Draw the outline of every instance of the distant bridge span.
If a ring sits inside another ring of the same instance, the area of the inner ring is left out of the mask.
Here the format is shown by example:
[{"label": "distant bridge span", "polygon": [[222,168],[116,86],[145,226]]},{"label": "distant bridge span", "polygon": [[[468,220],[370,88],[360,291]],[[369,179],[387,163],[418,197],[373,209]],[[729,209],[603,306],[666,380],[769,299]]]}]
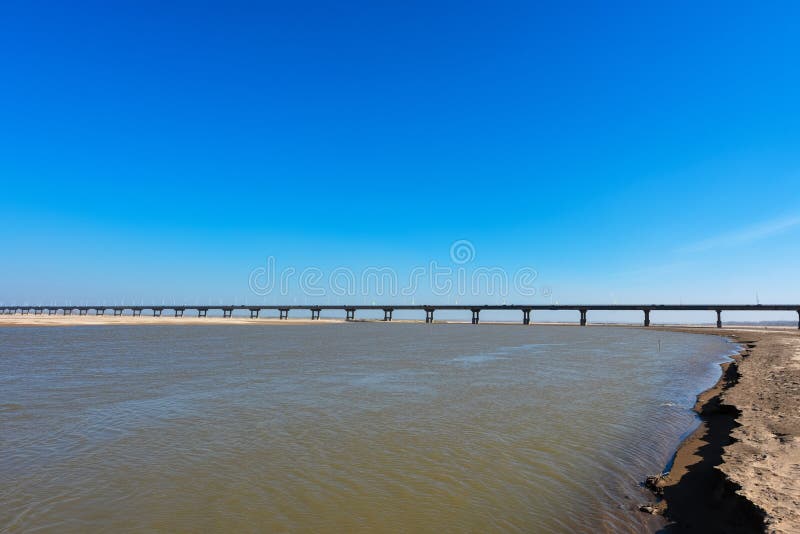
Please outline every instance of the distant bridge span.
[{"label": "distant bridge span", "polygon": [[143,311],[150,311],[155,316],[161,316],[165,310],[172,311],[176,317],[182,316],[186,310],[195,311],[199,317],[206,317],[209,310],[221,310],[224,317],[230,317],[234,311],[242,310],[250,312],[250,318],[258,318],[261,311],[268,310],[277,310],[281,319],[287,319],[290,311],[297,310],[309,311],[311,320],[318,320],[322,311],[336,310],[345,312],[347,321],[353,321],[357,310],[382,310],[384,314],[384,321],[391,321],[393,312],[397,310],[415,310],[424,311],[426,323],[432,323],[434,319],[434,312],[438,310],[456,310],[471,311],[473,324],[480,323],[480,311],[520,311],[522,315],[522,324],[530,325],[532,311],[576,311],[580,313],[580,325],[585,326],[587,322],[587,312],[592,311],[642,311],[644,316],[643,325],[650,326],[650,312],[655,311],[716,311],[716,327],[722,328],[722,311],[795,311],[798,316],[798,328],[800,328],[800,304],[783,305],[759,304],[754,305],[710,304],[608,304],[544,305],[523,304],[495,305],[313,305],[248,305],[139,305],[33,306],[0,306],[0,315],[16,314],[53,315],[60,312],[64,315],[70,315],[77,311],[79,315],[88,315],[91,310],[96,315],[103,315],[110,310],[116,317],[129,310],[133,316],[141,316]]}]

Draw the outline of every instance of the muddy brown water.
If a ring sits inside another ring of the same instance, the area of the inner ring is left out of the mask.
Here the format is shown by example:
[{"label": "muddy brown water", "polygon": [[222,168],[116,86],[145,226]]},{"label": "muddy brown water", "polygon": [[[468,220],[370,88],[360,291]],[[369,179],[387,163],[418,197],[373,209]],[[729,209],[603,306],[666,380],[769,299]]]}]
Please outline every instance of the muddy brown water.
[{"label": "muddy brown water", "polygon": [[683,436],[697,424],[691,409],[696,394],[714,384],[720,373],[718,365],[734,347],[719,337],[612,327],[588,327],[360,323],[292,326],[103,326],[0,329],[0,531],[7,532],[224,532],[638,532],[658,528],[660,520],[635,511],[638,504],[652,498],[638,486],[645,476],[663,470]]}]

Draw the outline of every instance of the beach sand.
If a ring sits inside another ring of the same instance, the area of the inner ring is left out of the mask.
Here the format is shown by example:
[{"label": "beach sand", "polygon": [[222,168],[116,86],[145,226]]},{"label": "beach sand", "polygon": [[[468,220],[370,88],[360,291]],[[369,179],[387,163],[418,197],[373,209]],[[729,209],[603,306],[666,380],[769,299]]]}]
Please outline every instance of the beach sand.
[{"label": "beach sand", "polygon": [[[703,421],[697,430],[685,440],[677,452],[670,473],[650,484],[663,499],[652,507],[670,521],[664,532],[755,532],[800,533],[800,332],[796,329],[739,327],[720,329],[703,326],[652,326],[656,329],[727,336],[738,342],[744,348],[731,362],[723,365],[722,377],[714,387],[700,395],[695,408]],[[277,318],[217,317],[88,316],[1,315],[0,326],[171,325],[291,325],[329,323],[344,323],[344,319],[324,319],[290,318],[282,321]]]},{"label": "beach sand", "polygon": [[749,532],[800,533],[800,333],[795,329],[778,328],[769,330],[743,327],[722,329],[679,327],[668,327],[672,331],[719,334],[732,338],[744,347],[731,363],[724,364],[722,377],[714,387],[699,396],[695,409],[703,422],[678,450],[670,474],[653,484],[657,493],[663,494],[664,500],[657,506],[671,522],[664,532]]}]

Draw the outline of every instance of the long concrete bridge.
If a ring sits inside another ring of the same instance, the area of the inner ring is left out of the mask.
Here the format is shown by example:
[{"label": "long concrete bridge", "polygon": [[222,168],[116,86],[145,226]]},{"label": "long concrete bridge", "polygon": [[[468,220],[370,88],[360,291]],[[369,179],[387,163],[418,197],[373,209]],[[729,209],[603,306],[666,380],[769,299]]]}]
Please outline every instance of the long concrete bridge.
[{"label": "long concrete bridge", "polygon": [[134,316],[140,316],[146,311],[157,317],[166,311],[172,311],[177,318],[183,316],[186,311],[195,311],[198,317],[206,317],[209,310],[220,310],[225,318],[230,317],[234,311],[247,311],[253,319],[258,318],[261,311],[276,310],[280,319],[287,319],[290,311],[309,311],[311,320],[319,320],[322,311],[344,311],[346,320],[351,321],[355,320],[356,311],[375,310],[384,312],[384,321],[392,321],[393,311],[404,311],[411,310],[424,311],[426,323],[434,323],[434,312],[441,310],[448,311],[455,310],[470,311],[472,315],[472,324],[479,324],[481,311],[519,311],[522,315],[522,324],[530,325],[533,311],[579,311],[580,326],[586,326],[588,311],[641,311],[643,315],[643,326],[651,326],[651,311],[710,311],[716,313],[716,327],[722,328],[722,311],[795,311],[798,316],[798,328],[800,328],[800,304],[786,305],[715,305],[693,304],[607,305],[603,304],[581,305],[512,305],[284,305],[141,305],[29,306],[0,306],[0,314],[5,315],[13,314],[54,315],[60,313],[64,315],[72,315],[75,311],[80,315],[88,315],[90,311],[95,315],[104,315],[108,310],[115,316],[120,316],[128,310]]}]

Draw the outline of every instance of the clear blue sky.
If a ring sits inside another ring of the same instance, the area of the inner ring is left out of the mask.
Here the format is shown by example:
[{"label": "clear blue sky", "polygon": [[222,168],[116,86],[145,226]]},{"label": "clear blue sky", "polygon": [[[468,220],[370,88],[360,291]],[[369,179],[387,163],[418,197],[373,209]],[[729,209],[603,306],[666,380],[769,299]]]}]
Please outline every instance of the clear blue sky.
[{"label": "clear blue sky", "polygon": [[[253,295],[247,280],[272,255],[280,267],[362,270],[370,266],[390,266],[405,276],[414,266],[448,262],[451,242],[468,239],[477,253],[467,267],[535,268],[539,293],[530,299],[508,294],[507,302],[756,302],[800,302],[800,6],[795,2],[539,3],[529,2],[279,2],[168,2],[9,2],[0,7],[0,210],[2,214],[0,302],[249,300],[253,302],[309,299],[294,288],[286,295]],[[417,300],[435,299],[421,288]],[[462,300],[503,300],[496,295]]]}]

